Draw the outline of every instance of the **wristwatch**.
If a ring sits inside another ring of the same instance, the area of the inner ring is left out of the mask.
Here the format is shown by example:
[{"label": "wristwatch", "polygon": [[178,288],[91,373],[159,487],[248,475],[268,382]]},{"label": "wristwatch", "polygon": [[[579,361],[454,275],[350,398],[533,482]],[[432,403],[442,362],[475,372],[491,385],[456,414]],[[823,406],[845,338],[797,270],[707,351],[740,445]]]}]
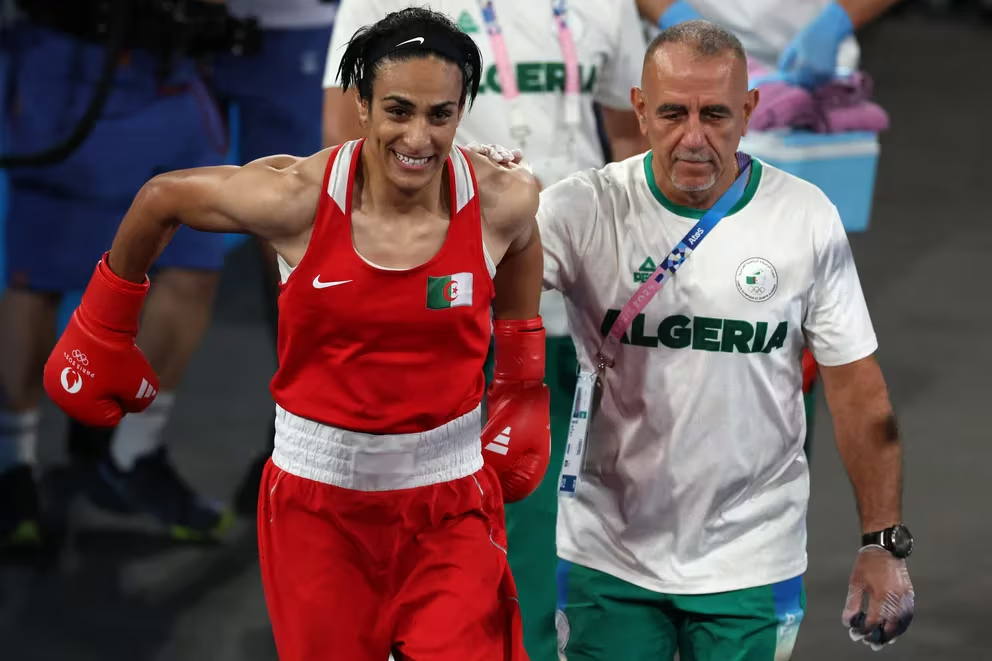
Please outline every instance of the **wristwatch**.
[{"label": "wristwatch", "polygon": [[907,558],[912,552],[914,545],[914,539],[908,528],[900,524],[898,524],[882,531],[867,533],[862,536],[862,546],[875,545],[879,546],[890,552],[895,557],[901,559]]}]

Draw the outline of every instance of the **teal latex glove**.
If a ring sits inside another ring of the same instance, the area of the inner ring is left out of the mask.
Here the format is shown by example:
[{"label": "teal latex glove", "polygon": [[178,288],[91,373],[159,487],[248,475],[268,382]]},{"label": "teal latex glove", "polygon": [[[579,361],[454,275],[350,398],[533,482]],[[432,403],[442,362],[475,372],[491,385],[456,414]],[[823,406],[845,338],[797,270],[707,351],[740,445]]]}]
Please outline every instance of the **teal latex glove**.
[{"label": "teal latex glove", "polygon": [[702,19],[702,16],[685,0],[677,0],[665,10],[659,20],[658,27],[663,30],[686,21]]},{"label": "teal latex glove", "polygon": [[846,11],[837,2],[830,2],[818,16],[797,35],[782,53],[778,67],[783,71],[786,82],[812,89],[827,82],[833,78],[839,49],[842,42],[854,33],[854,27]]}]

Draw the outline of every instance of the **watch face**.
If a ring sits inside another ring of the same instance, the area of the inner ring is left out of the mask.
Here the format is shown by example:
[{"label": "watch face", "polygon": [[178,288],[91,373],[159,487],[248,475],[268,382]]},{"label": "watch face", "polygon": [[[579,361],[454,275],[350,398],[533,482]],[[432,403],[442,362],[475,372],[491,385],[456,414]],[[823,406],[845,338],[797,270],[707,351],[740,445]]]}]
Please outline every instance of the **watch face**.
[{"label": "watch face", "polygon": [[904,558],[909,556],[913,550],[914,542],[912,535],[905,526],[897,525],[892,530],[891,538],[893,547],[892,551],[895,556],[899,558]]}]

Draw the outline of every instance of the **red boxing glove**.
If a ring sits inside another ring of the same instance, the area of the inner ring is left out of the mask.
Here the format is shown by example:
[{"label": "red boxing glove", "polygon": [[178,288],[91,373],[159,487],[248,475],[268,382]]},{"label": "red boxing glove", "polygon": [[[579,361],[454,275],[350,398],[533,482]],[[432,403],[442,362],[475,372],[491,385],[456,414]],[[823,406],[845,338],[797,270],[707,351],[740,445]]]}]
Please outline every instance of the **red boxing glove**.
[{"label": "red boxing glove", "polygon": [[805,395],[810,392],[817,378],[818,372],[818,367],[814,358],[809,350],[804,349],[803,353],[802,362],[803,384],[802,391]]},{"label": "red boxing glove", "polygon": [[494,325],[495,351],[494,377],[488,392],[488,420],[482,432],[483,453],[486,464],[493,468],[499,477],[505,503],[519,502],[535,491],[546,473],[550,459],[550,391],[543,382],[545,369],[545,331],[540,317],[528,320],[496,320]]},{"label": "red boxing glove", "polygon": [[78,307],[74,312],[45,366],[44,385],[48,395],[69,417],[83,424],[96,427],[112,427],[117,425],[125,413],[143,411],[153,400],[158,391],[159,383],[156,374],[135,343],[142,304],[149,288],[148,278],[140,285],[122,279],[110,270],[106,253],[99,263]]}]

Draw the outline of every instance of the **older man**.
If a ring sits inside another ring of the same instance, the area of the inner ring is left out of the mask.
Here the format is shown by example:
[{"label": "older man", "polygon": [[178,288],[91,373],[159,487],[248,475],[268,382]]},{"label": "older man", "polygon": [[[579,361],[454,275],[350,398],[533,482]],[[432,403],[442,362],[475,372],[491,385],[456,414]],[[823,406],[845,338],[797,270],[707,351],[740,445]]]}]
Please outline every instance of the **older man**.
[{"label": "older man", "polygon": [[581,369],[559,492],[559,647],[570,661],[626,659],[736,659],[778,661],[790,658],[806,605],[802,577],[807,567],[805,522],[810,474],[802,448],[806,422],[803,407],[801,353],[808,346],[819,364],[839,448],[855,489],[864,537],[851,547],[855,560],[843,619],[853,638],[879,648],[906,630],[914,612],[914,596],[905,561],[913,540],[901,522],[901,447],[884,380],[874,356],[877,343],[846,235],[835,207],[818,188],[737,151],[759,96],[748,88],[745,53],[737,37],[705,21],[688,21],[662,32],[648,48],[640,87],[632,91],[633,104],[652,151],[599,169],[577,173],[543,191],[538,219],[545,251],[545,287],[562,291]]}]

